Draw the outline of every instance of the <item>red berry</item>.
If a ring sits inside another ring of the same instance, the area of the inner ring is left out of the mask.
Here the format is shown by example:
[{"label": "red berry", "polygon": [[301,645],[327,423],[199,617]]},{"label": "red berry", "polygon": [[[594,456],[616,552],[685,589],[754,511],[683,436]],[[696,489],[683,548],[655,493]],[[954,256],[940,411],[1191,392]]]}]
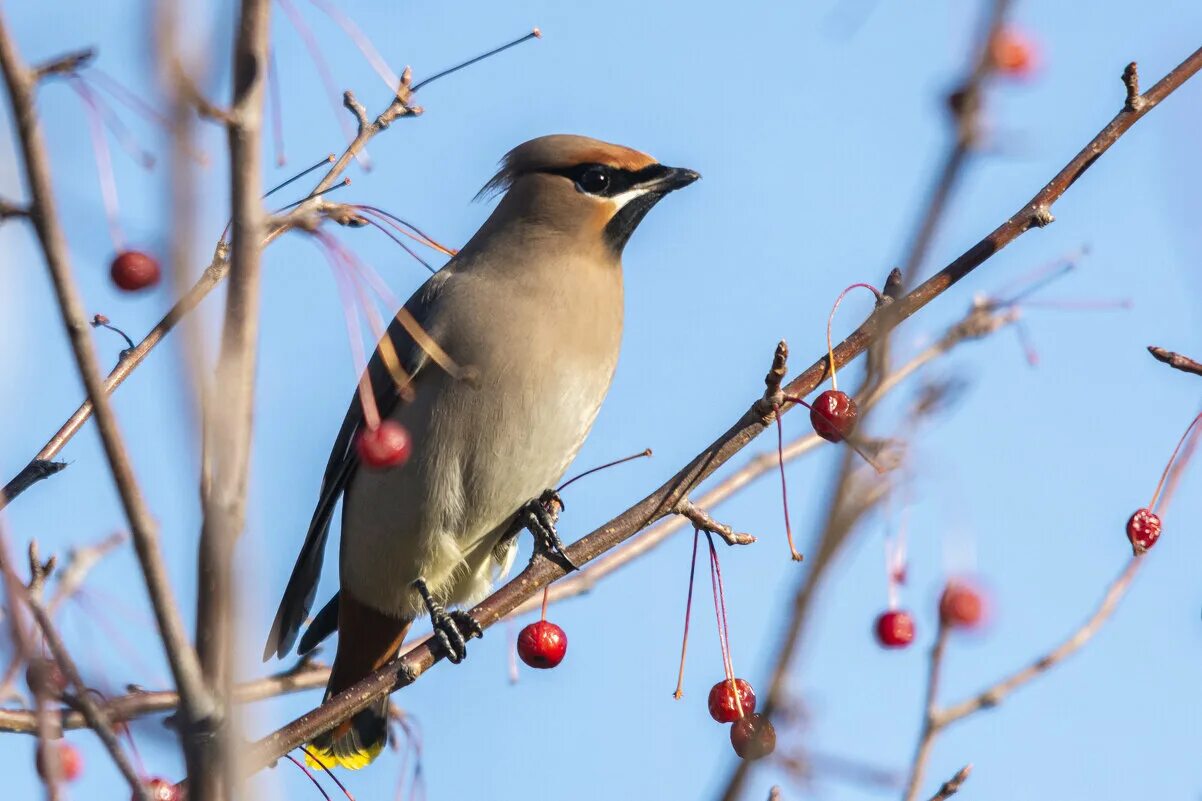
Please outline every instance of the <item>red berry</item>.
[{"label": "red berry", "polygon": [[[59,777],[65,781],[71,782],[79,778],[83,770],[83,762],[81,754],[75,746],[65,742],[47,743],[46,747],[58,749],[58,761]],[[43,759],[43,750],[39,748],[36,759],[36,766],[38,775],[45,780],[48,772]]]},{"label": "red berry", "polygon": [[940,621],[946,626],[957,628],[974,628],[984,620],[985,603],[981,594],[969,584],[959,581],[951,581],[946,586],[939,600]]},{"label": "red berry", "polygon": [[[146,780],[145,786],[152,801],[184,801],[184,795],[179,786],[161,778],[155,777]],[[138,796],[135,794],[131,796],[131,801],[138,801]]]},{"label": "red berry", "polygon": [[137,291],[157,284],[161,274],[160,266],[155,258],[143,252],[134,250],[127,250],[119,253],[111,263],[110,272],[113,282],[121,289],[127,291]]},{"label": "red berry", "polygon": [[43,657],[35,657],[30,660],[26,668],[25,677],[27,685],[32,693],[52,697],[60,697],[66,689],[68,681],[55,660]]},{"label": "red berry", "polygon": [[517,643],[517,651],[523,662],[532,668],[547,669],[556,667],[563,659],[566,653],[567,645],[566,633],[558,625],[542,620],[525,626],[520,632]]},{"label": "red berry", "polygon": [[882,646],[889,648],[904,648],[914,640],[915,630],[913,618],[908,612],[900,610],[888,610],[878,617],[876,623],[876,633],[878,641]]},{"label": "red berry", "polygon": [[1132,515],[1126,526],[1127,535],[1132,545],[1135,554],[1140,555],[1153,546],[1157,541],[1160,535],[1162,526],[1160,518],[1148,508],[1140,508]]},{"label": "red berry", "polygon": [[730,733],[732,746],[739,757],[746,760],[756,760],[769,755],[774,751],[776,742],[776,733],[773,725],[767,717],[761,714],[750,714],[733,723]]},{"label": "red berry", "polygon": [[730,723],[754,712],[756,707],[756,696],[752,687],[747,681],[737,678],[732,680],[724,679],[711,688],[708,698],[708,707],[711,715],[718,723]]},{"label": "red berry", "polygon": [[397,422],[390,420],[384,420],[377,427],[364,429],[358,437],[357,446],[358,454],[364,463],[373,468],[383,468],[399,466],[407,462],[411,452],[411,439],[407,430]]},{"label": "red berry", "polygon": [[837,390],[827,390],[818,395],[810,408],[810,419],[815,432],[824,439],[835,443],[840,442],[852,434],[856,426],[858,411],[855,401],[844,392]]},{"label": "red berry", "polygon": [[991,57],[995,68],[1004,75],[1015,77],[1029,77],[1036,69],[1036,57],[1034,44],[1026,34],[1014,28],[1004,28],[994,37],[990,47]]}]

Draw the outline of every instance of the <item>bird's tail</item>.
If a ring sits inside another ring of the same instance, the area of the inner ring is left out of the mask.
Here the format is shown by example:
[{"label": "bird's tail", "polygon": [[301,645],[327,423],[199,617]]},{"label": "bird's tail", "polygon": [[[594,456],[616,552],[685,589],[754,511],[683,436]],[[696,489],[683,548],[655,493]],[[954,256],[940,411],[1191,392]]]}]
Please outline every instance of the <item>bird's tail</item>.
[{"label": "bird's tail", "polygon": [[341,767],[352,770],[357,770],[367,766],[380,754],[388,740],[388,697],[385,696],[326,734],[319,736],[306,747],[306,762],[313,768],[326,768]]},{"label": "bird's tail", "polygon": [[[347,689],[395,657],[412,622],[408,619],[393,617],[360,603],[344,589],[339,595],[338,612],[338,645],[325,695],[326,700]],[[379,755],[388,741],[388,698],[386,694],[327,733],[314,739],[306,749],[306,760],[310,766],[332,768],[336,766],[356,770],[367,766]]]}]

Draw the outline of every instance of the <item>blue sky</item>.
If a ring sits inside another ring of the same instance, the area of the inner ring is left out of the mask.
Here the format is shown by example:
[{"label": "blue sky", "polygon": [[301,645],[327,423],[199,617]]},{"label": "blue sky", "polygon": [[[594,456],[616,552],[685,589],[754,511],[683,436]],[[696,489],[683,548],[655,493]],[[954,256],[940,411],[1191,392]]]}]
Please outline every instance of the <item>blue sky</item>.
[{"label": "blue sky", "polygon": [[[572,488],[561,531],[574,539],[644,495],[734,420],[758,394],[773,344],[787,338],[800,365],[820,355],[829,304],[849,282],[878,282],[901,257],[948,134],[941,98],[961,73],[981,4],[877,2],[861,27],[848,33],[835,4],[606,3],[604,7],[552,2],[429,4],[340,1],[394,67],[412,64],[419,78],[540,25],[545,37],[423,91],[424,117],[402,122],[371,145],[372,172],[355,169],[343,197],[387,207],[449,244],[464,243],[489,211],[471,200],[505,150],[538,134],[573,131],[631,145],[705,177],[654,210],[626,250],[627,330],[615,386],[577,463],[581,469],[651,446],[655,458],[606,472]],[[963,348],[931,372],[969,382],[955,411],[916,433],[907,604],[918,616],[918,646],[898,653],[878,650],[868,628],[886,602],[880,545],[889,520],[873,518],[830,574],[792,682],[810,716],[785,742],[899,771],[907,766],[917,732],[935,597],[953,557],[970,549],[993,595],[995,623],[986,635],[953,642],[946,666],[945,699],[959,699],[1044,651],[1083,619],[1128,555],[1122,524],[1148,498],[1176,440],[1198,407],[1198,382],[1152,362],[1147,343],[1202,353],[1198,279],[1201,85],[1192,82],[1140,123],[1055,206],[1056,224],[1023,237],[898,332],[899,351],[912,352],[962,314],[970,298],[1085,245],[1091,255],[1045,298],[1131,300],[1129,312],[1031,311],[1026,319],[1041,362],[1032,370],[1011,332]],[[681,536],[584,596],[552,610],[572,642],[562,667],[508,681],[506,630],[494,628],[461,667],[441,666],[395,699],[420,723],[428,798],[708,798],[733,763],[725,729],[709,721],[703,697],[722,669],[706,604],[698,604],[684,702],[672,702],[689,545]],[[977,767],[963,794],[974,799],[1194,797],[1202,788],[1196,763],[1201,645],[1197,476],[1188,477],[1166,519],[1165,533],[1115,618],[1083,653],[990,712],[950,730],[935,747],[928,789],[970,760]],[[1199,45],[1202,8],[1188,0],[1155,0],[1142,6],[1099,0],[1085,14],[1077,4],[1018,3],[1014,18],[1038,40],[1045,66],[1034,81],[996,84],[987,103],[991,151],[971,164],[924,269],[941,267],[1028,200],[1121,106],[1120,70],[1135,58],[1148,85]],[[309,517],[325,458],[355,379],[333,281],[318,250],[297,236],[271,247],[266,260],[251,510],[240,553],[246,676],[265,670],[254,661]],[[0,226],[0,338],[0,470],[14,474],[76,406],[81,392],[40,258],[20,223]],[[176,342],[159,350],[116,397],[116,407],[187,609],[194,603],[193,559],[199,528],[196,453]],[[170,304],[166,288],[131,299],[108,285],[110,248],[85,121],[73,92],[57,83],[39,95],[75,268],[87,305],[139,337]],[[759,688],[801,566],[786,558],[776,482],[769,476],[715,511],[722,520],[761,536],[759,545],[723,553],[736,668]],[[98,684],[163,686],[168,679],[131,552],[110,558],[91,579],[91,607],[70,607],[61,622]],[[4,10],[30,60],[97,44],[102,68],[145,94],[153,84],[145,38],[153,17],[142,2],[10,4]],[[4,521],[18,544],[37,536],[46,551],[105,536],[125,524],[90,426],[63,452],[71,468],[14,503]],[[269,170],[268,183],[342,146],[342,133],[303,45],[282,14],[274,22],[289,167]],[[159,248],[170,236],[161,171],[147,174],[115,151],[123,223],[132,241]],[[378,111],[388,92],[338,30],[301,3],[339,84]],[[839,451],[830,445],[788,469],[794,517],[803,544],[820,520]],[[197,273],[225,220],[221,135],[209,129]],[[406,295],[425,272],[367,229],[339,235]],[[195,12],[193,50],[210,52],[223,79],[231,2]],[[89,764],[73,798],[124,797],[92,736],[74,734]],[[13,798],[36,797],[32,740],[13,737],[0,759]],[[391,799],[401,762],[392,756],[346,780],[359,799]],[[182,768],[159,723],[135,727],[150,772],[177,777]],[[251,707],[247,728],[261,734],[313,706],[316,692]],[[260,780],[282,798],[317,797],[285,763]],[[815,788],[831,801],[895,796],[818,776]],[[805,793],[771,766],[754,773],[750,799],[783,781],[786,799]],[[20,196],[7,136],[0,146],[0,195]],[[872,425],[883,436],[898,432],[904,396]],[[868,303],[852,294],[835,327],[849,332]],[[101,357],[115,361],[121,342],[98,331]],[[131,119],[139,138],[159,149],[158,133]],[[790,414],[786,432],[801,433],[805,418]],[[334,590],[333,557],[320,595]],[[202,313],[211,324],[220,304],[208,300]]]}]

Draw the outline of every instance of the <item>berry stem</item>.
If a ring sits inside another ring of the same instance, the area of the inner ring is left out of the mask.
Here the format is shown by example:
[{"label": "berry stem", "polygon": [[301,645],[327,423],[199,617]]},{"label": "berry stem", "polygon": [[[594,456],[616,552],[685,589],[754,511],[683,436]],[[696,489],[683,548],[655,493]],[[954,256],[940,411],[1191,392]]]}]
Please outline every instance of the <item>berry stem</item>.
[{"label": "berry stem", "polygon": [[264,199],[274,194],[311,173],[334,162],[336,157],[332,154],[328,154],[325,158],[278,184],[266,192],[263,196]]},{"label": "berry stem", "polygon": [[332,799],[309,769],[305,765],[290,754],[284,756],[304,773],[318,790],[326,801],[332,801]]},{"label": "berry stem", "polygon": [[828,356],[828,364],[831,375],[831,388],[837,390],[837,379],[835,362],[833,353],[832,332],[832,325],[834,315],[845,296],[854,288],[864,288],[870,290],[874,295],[878,304],[882,299],[882,295],[876,288],[869,284],[861,282],[850,285],[843,290],[834,303],[828,317],[827,334]]},{"label": "berry stem", "polygon": [[545,623],[549,597],[549,584],[544,589],[541,607],[541,621]]},{"label": "berry stem", "polygon": [[1190,432],[1202,417],[1202,412],[1190,422],[1190,423],[1181,437],[1168,462],[1157,485],[1148,508],[1154,512],[1157,512],[1156,505],[1162,500],[1161,496],[1162,490],[1181,449],[1189,436]]},{"label": "berry stem", "polygon": [[734,695],[740,719],[745,715],[735,678],[729,640],[729,627],[719,560],[717,552],[713,542],[712,535],[707,532],[707,541],[711,560],[712,574],[716,579],[716,600],[720,609],[719,635],[723,646],[724,664],[726,675],[726,679]]},{"label": "berry stem", "polygon": [[393,71],[369,39],[354,21],[334,6],[324,0],[309,0],[312,4],[332,19],[344,32],[351,39],[372,68],[393,93],[398,92],[402,84],[401,79]]},{"label": "berry stem", "polygon": [[541,33],[537,27],[529,33],[480,55],[474,57],[425,79],[412,86],[411,90],[414,94],[423,87],[435,81],[474,64],[498,54],[508,49],[521,44],[533,38],[541,38]]},{"label": "berry stem", "polygon": [[778,463],[781,480],[782,504],[788,546],[793,560],[801,562],[804,556],[796,549],[791,529],[788,501],[787,486],[783,450],[783,425],[781,419],[780,406],[776,404],[774,408],[778,438]]},{"label": "berry stem", "polygon": [[370,212],[386,220],[405,235],[421,243],[450,257],[456,255],[458,251],[444,246],[416,226],[401,218],[381,208],[364,204],[356,204],[355,208],[365,212]]},{"label": "berry stem", "polygon": [[706,533],[711,567],[711,579],[718,630],[726,678],[731,681],[734,677],[733,665],[730,653],[726,612],[723,587],[718,556],[711,534]]},{"label": "berry stem", "polygon": [[613,467],[617,466],[636,459],[652,456],[652,450],[648,448],[640,452],[594,467],[583,472],[566,481],[557,488],[555,492],[561,492],[569,486],[579,480],[597,472]]},{"label": "berry stem", "polygon": [[699,529],[695,528],[690,567],[686,608],[680,663],[678,675],[678,682],[672,697],[678,700],[683,696],[683,677],[686,657],[695,575],[695,570],[699,536]]},{"label": "berry stem", "polygon": [[380,418],[369,376],[360,331],[360,319],[353,291],[349,286],[349,268],[336,242],[327,234],[318,230],[315,235],[330,264],[340,299],[355,368],[359,374],[358,391],[367,429],[374,429],[379,426]]},{"label": "berry stem", "polygon": [[115,176],[102,118],[97,102],[90,89],[85,83],[76,77],[71,77],[70,85],[83,101],[90,139],[93,148],[108,225],[115,250],[119,252],[125,250],[125,239],[119,223],[119,203]]},{"label": "berry stem", "polygon": [[306,745],[299,746],[318,766],[336,785],[339,788],[349,801],[355,801],[354,797],[346,788],[336,775],[319,759],[312,753]]}]

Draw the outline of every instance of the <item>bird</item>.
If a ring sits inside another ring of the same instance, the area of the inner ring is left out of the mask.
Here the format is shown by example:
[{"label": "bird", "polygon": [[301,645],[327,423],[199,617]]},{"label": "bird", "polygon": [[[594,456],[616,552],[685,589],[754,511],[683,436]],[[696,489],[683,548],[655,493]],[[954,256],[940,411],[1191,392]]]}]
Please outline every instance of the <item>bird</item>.
[{"label": "bird", "polygon": [[[555,530],[554,487],[580,449],[609,390],[618,359],[623,322],[622,251],[638,225],[662,197],[699,179],[693,170],[666,166],[641,151],[579,135],[555,134],[532,139],[510,151],[478,196],[503,196],[475,236],[413,294],[403,308],[419,331],[399,313],[380,340],[365,375],[381,418],[400,424],[410,437],[411,457],[402,465],[380,470],[362,464],[355,444],[368,425],[360,393],[353,396],[328,459],[315,511],[265,644],[264,660],[288,654],[312,608],[335,505],[343,497],[338,592],[311,621],[297,651],[304,655],[337,629],[339,637],[325,696],[331,698],[396,657],[414,620],[430,616],[437,646],[456,664],[466,656],[466,642],[483,631],[464,608],[483,598],[514,562],[516,534],[526,527],[535,535],[536,551],[567,561]],[[326,767],[362,768],[371,762],[387,743],[387,696],[310,743],[311,761]],[[471,376],[458,375],[432,354],[431,340]],[[410,383],[399,386],[389,358],[402,364]]]}]

